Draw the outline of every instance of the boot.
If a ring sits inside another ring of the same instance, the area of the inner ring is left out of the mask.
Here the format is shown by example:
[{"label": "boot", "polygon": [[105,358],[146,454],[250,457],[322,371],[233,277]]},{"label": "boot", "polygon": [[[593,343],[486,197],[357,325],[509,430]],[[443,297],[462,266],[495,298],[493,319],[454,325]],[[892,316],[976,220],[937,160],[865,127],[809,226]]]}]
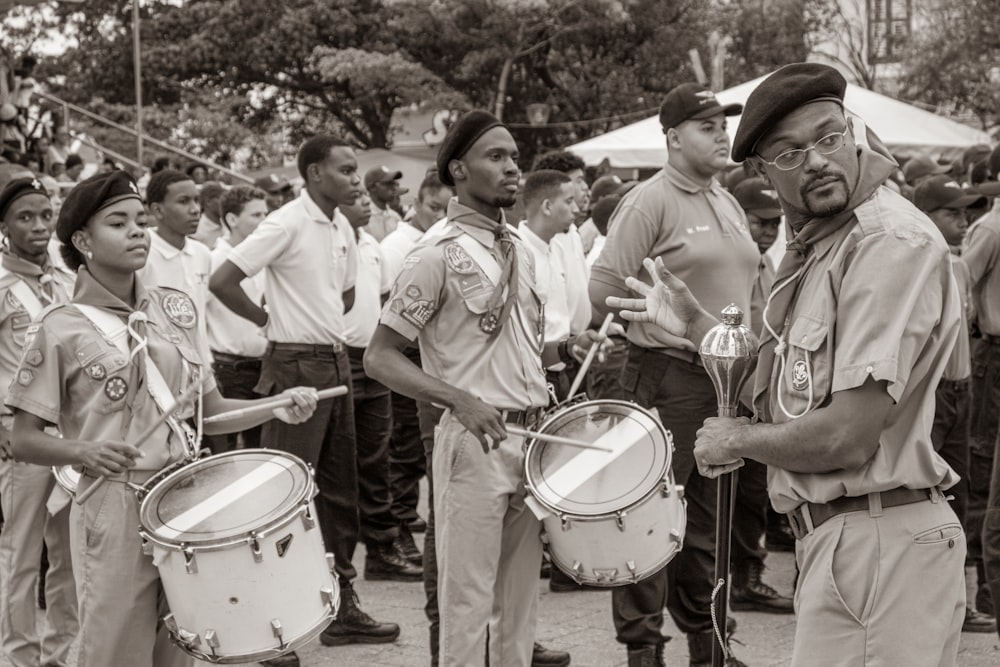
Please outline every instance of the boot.
[{"label": "boot", "polygon": [[665,667],[663,652],[663,643],[657,644],[643,644],[629,645],[628,650],[628,667]]},{"label": "boot", "polygon": [[264,667],[300,667],[300,662],[296,653],[293,651],[268,660],[264,660],[259,663]]},{"label": "boot", "polygon": [[962,628],[962,632],[973,633],[994,633],[997,629],[996,621],[994,617],[975,610],[967,606],[965,612],[965,616]]},{"label": "boot", "polygon": [[367,552],[365,561],[364,578],[368,580],[413,582],[423,581],[423,569],[413,564],[400,554],[394,542],[376,543],[367,545]]},{"label": "boot", "polygon": [[395,542],[396,551],[409,562],[415,566],[422,567],[423,563],[423,557],[417,546],[410,530],[406,525],[401,525],[399,529],[399,534]]},{"label": "boot", "polygon": [[322,633],[320,639],[324,646],[336,646],[357,643],[371,644],[382,643],[390,643],[396,640],[400,633],[399,625],[392,623],[379,623],[373,619],[359,607],[359,601],[356,593],[350,584],[344,584],[341,590],[340,607],[336,618]]},{"label": "boot", "polygon": [[533,648],[531,667],[566,667],[570,665],[571,659],[570,654],[567,652],[548,649],[535,641]]},{"label": "boot", "polygon": [[756,611],[777,614],[794,614],[794,604],[792,598],[780,595],[776,590],[762,581],[763,565],[760,561],[753,559],[739,564],[734,569],[733,584],[730,594],[730,607],[735,611]]},{"label": "boot", "polygon": [[[689,650],[689,667],[711,667],[713,645],[718,641],[713,628],[700,632],[687,634],[687,638]],[[744,663],[733,656],[731,656],[723,662],[726,667],[747,667]],[[735,621],[731,617],[727,619],[727,639],[735,630]]]}]

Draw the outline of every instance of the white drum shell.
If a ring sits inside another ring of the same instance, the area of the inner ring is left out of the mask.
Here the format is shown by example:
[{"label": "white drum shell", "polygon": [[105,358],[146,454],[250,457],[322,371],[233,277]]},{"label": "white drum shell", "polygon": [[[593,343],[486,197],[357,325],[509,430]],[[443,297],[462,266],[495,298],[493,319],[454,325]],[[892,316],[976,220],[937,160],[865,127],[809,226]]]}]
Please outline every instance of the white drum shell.
[{"label": "white drum shell", "polygon": [[[339,603],[339,588],[332,570],[332,558],[326,554],[314,504],[315,486],[310,476],[306,499],[258,532],[252,530],[241,541],[229,540],[227,544],[185,545],[158,540],[144,525],[142,535],[154,557],[171,613],[164,620],[178,645],[196,658],[213,663],[244,663],[265,660],[299,648],[316,638],[336,615]],[[153,488],[143,502],[156,501]],[[170,484],[172,477],[168,477],[159,484]]]}]

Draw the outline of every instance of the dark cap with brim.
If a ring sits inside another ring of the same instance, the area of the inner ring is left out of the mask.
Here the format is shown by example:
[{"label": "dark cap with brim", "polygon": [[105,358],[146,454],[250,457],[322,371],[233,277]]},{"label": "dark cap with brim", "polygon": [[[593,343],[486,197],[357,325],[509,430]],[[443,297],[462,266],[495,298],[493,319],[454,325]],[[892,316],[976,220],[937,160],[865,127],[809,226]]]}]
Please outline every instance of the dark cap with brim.
[{"label": "dark cap with brim", "polygon": [[33,194],[39,194],[49,198],[49,194],[40,180],[34,177],[23,177],[12,180],[8,183],[0,194],[0,219],[1,221],[12,204],[22,197]]},{"label": "dark cap with brim", "polygon": [[686,83],[677,86],[668,93],[661,105],[659,116],[661,127],[664,132],[679,125],[683,122],[690,120],[702,120],[720,114],[727,116],[739,115],[743,111],[743,106],[737,103],[721,105],[711,90],[697,83]]},{"label": "dark cap with brim", "polygon": [[779,122],[794,110],[809,103],[828,100],[843,104],[847,82],[837,70],[829,66],[815,63],[794,63],[780,68],[764,80],[749,96],[737,129],[732,149],[732,160],[740,163],[753,153],[758,143]]},{"label": "dark cap with brim", "polygon": [[913,195],[913,204],[923,212],[931,212],[942,208],[953,209],[963,209],[973,206],[980,206],[986,204],[986,197],[981,194],[967,192],[953,179],[948,176],[943,175],[931,177],[920,183],[915,189]]},{"label": "dark cap with brim", "polygon": [[107,173],[95,175],[77,184],[67,195],[62,205],[56,225],[56,234],[61,242],[68,244],[74,232],[85,226],[92,216],[111,205],[127,199],[135,199],[141,201],[138,188],[135,182],[127,172],[120,170],[114,170]]},{"label": "dark cap with brim", "polygon": [[733,191],[733,195],[746,213],[750,213],[763,220],[770,220],[780,217],[783,213],[775,190],[768,185],[764,180],[758,177],[752,177],[741,181]]},{"label": "dark cap with brim", "polygon": [[506,127],[494,115],[485,110],[475,109],[461,116],[449,129],[439,149],[436,162],[438,175],[442,183],[451,186],[456,185],[449,170],[449,165],[452,160],[461,159],[478,139],[491,129],[498,127]]}]

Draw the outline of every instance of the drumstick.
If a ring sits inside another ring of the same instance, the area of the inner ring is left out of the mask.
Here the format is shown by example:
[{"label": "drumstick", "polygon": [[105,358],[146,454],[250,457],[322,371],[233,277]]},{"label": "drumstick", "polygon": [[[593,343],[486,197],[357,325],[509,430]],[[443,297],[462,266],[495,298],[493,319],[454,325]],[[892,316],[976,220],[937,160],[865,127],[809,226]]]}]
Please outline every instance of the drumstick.
[{"label": "drumstick", "polygon": [[[593,343],[590,347],[586,356],[573,382],[567,395],[567,398],[574,396],[583,380],[585,375],[591,364],[599,346],[599,343]],[[608,313],[599,331],[600,336],[606,336],[614,317],[614,313]]]},{"label": "drumstick", "polygon": [[[280,396],[267,401],[251,406],[217,414],[207,418],[203,419],[203,424],[211,424],[228,421],[271,411],[275,409],[292,406],[294,400],[289,396]],[[349,392],[346,384],[317,391],[318,396],[317,400],[323,400],[345,395]]]},{"label": "drumstick", "polygon": [[[190,384],[175,400],[172,406],[157,417],[136,439],[135,447],[140,448],[148,439],[152,437],[156,430],[166,422],[177,408],[184,403],[189,400],[200,387],[200,381],[195,381]],[[101,475],[85,490],[76,496],[76,503],[83,504],[106,480],[106,475]]]},{"label": "drumstick", "polygon": [[579,448],[613,453],[613,449],[575,439],[558,436],[530,430],[513,424],[506,424],[506,430],[512,434],[527,438],[555,444],[560,444]]}]

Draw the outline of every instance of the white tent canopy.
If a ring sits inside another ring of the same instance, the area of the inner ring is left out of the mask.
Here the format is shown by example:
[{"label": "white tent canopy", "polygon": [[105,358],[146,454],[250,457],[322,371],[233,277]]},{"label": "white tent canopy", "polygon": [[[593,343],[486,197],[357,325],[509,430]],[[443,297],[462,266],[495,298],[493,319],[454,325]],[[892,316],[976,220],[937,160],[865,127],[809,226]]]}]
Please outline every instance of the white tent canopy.
[{"label": "white tent canopy", "polygon": [[[845,108],[865,122],[899,159],[921,155],[952,160],[958,158],[964,149],[974,144],[991,144],[989,134],[849,83],[845,97]],[[659,168],[665,163],[667,154],[664,136],[657,115],[568,147],[568,150],[581,157],[588,164],[597,164],[607,159],[613,168]],[[750,94],[766,77],[761,77],[716,94],[720,104],[745,103]],[[740,116],[728,118],[730,138],[734,137]]]}]

